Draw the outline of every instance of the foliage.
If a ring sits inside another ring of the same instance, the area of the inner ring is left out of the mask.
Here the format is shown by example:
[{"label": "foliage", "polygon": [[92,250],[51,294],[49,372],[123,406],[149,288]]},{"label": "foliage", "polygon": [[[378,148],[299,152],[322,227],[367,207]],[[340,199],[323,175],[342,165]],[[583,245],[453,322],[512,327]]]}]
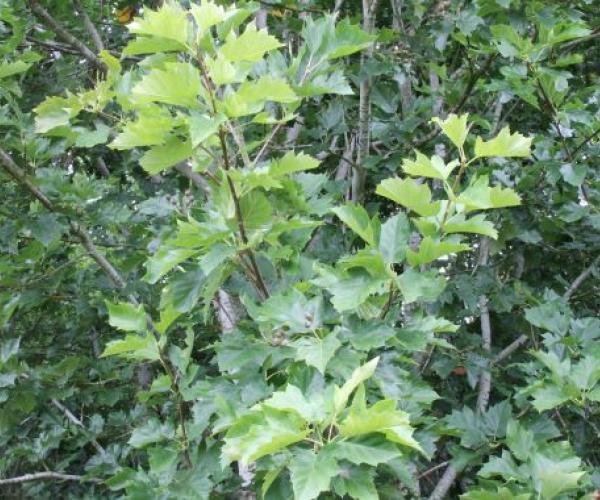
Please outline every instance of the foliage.
[{"label": "foliage", "polygon": [[[600,181],[594,162],[598,152],[598,29],[593,2],[424,1],[358,2],[323,2],[243,3],[170,0],[143,6],[131,2],[22,2],[0,1],[0,126],[3,130],[0,223],[0,490],[8,496],[144,498],[436,498],[449,470],[462,478],[440,493],[451,498],[582,498],[600,488],[600,460],[594,441],[600,431],[600,330],[597,276]],[[22,475],[50,469],[70,476],[68,481],[32,481]],[[352,177],[363,171],[364,187]]]}]

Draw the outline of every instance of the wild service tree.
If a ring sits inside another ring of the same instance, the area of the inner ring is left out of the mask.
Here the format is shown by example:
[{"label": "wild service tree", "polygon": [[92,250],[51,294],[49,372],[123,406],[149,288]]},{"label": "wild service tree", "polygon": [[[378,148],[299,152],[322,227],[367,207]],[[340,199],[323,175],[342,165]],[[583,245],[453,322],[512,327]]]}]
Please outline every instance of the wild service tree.
[{"label": "wild service tree", "polygon": [[447,1],[300,1],[245,3],[173,0],[155,3],[7,0],[0,2],[1,195],[0,220],[0,491],[7,497],[319,499],[323,498],[591,499],[600,485],[600,328],[597,278],[599,223],[597,28],[594,2]]}]

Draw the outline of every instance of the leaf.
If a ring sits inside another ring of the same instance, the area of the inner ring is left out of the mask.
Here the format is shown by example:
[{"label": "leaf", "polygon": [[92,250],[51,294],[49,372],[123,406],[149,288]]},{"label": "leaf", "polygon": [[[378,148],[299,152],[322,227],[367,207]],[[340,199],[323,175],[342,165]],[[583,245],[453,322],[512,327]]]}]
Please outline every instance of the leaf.
[{"label": "leaf", "polygon": [[208,58],[206,60],[206,65],[210,76],[215,85],[220,86],[244,80],[237,75],[236,67],[227,60],[222,54],[218,54],[216,58],[212,59]]},{"label": "leaf", "polygon": [[360,205],[348,203],[348,204],[338,207],[333,208],[332,210],[338,217],[342,221],[364,240],[370,245],[375,245],[376,235],[370,219],[365,209]]},{"label": "leaf", "polygon": [[66,98],[54,96],[45,99],[34,109],[36,116],[35,121],[37,133],[46,133],[58,127],[69,125],[70,119],[76,116],[82,109],[81,104],[77,98],[73,96]]},{"label": "leaf", "polygon": [[454,144],[458,149],[462,148],[467,137],[468,133],[468,125],[467,127],[468,114],[464,114],[460,116],[452,113],[444,121],[439,118],[433,118],[432,121],[440,126],[443,132]]},{"label": "leaf", "polygon": [[382,433],[390,441],[422,451],[419,444],[412,436],[414,429],[410,426],[408,413],[396,409],[396,402],[388,399],[379,401],[372,406],[367,408],[364,401],[360,401],[361,396],[364,400],[364,390],[356,393],[354,402],[348,414],[339,425],[339,432],[342,437],[353,437],[376,433]]},{"label": "leaf", "polygon": [[143,425],[134,429],[128,443],[135,448],[142,448],[150,444],[167,440],[171,440],[175,437],[175,433],[172,427],[168,424],[162,423],[155,417],[151,417],[148,422]]},{"label": "leaf", "polygon": [[224,445],[222,449],[222,462],[224,466],[236,460],[246,464],[253,462],[264,456],[275,453],[292,444],[302,440],[308,435],[309,431],[305,426],[305,420],[294,412],[289,412],[267,407],[263,407],[261,411],[254,411],[239,418],[228,430],[224,439]]},{"label": "leaf", "polygon": [[418,253],[410,249],[406,250],[406,255],[408,262],[411,266],[417,266],[429,263],[443,256],[468,250],[470,249],[469,245],[463,244],[457,241],[445,240],[435,240],[428,236],[421,240]]},{"label": "leaf", "polygon": [[356,465],[365,464],[375,467],[381,463],[385,463],[401,455],[396,445],[386,440],[383,436],[376,434],[371,434],[346,440],[333,442],[326,445],[324,452],[331,454],[338,460],[346,460]]},{"label": "leaf", "polygon": [[191,141],[191,147],[194,149],[208,139],[217,133],[220,127],[227,119],[221,115],[214,117],[209,117],[208,115],[199,113],[193,112],[188,119],[188,123]]},{"label": "leaf", "polygon": [[266,75],[256,80],[242,83],[236,93],[229,94],[224,101],[224,107],[228,116],[233,117],[239,117],[259,112],[263,109],[265,102],[291,103],[295,102],[298,98],[287,82],[281,78],[276,78]]},{"label": "leaf", "polygon": [[568,394],[564,393],[560,387],[554,385],[550,385],[534,390],[532,394],[534,399],[532,403],[535,408],[540,412],[554,408],[562,404],[570,399]]},{"label": "leaf", "polygon": [[256,62],[262,59],[265,53],[278,48],[282,46],[280,42],[274,37],[268,34],[266,29],[257,30],[255,24],[249,24],[242,35],[235,37],[232,32],[227,38],[227,41],[221,48],[219,52],[227,59],[232,62],[248,61],[249,62]]},{"label": "leaf", "polygon": [[435,271],[419,272],[411,268],[407,268],[401,275],[397,277],[396,282],[404,298],[404,302],[408,304],[420,300],[427,302],[432,302],[436,300],[439,295],[443,292],[447,281]]},{"label": "leaf", "polygon": [[438,213],[440,209],[440,201],[431,202],[431,191],[426,183],[421,184],[409,178],[402,180],[398,178],[390,178],[382,181],[376,188],[376,193],[389,199],[413,211],[422,216],[432,216]]},{"label": "leaf", "polygon": [[534,434],[519,423],[518,421],[511,419],[508,423],[506,433],[506,442],[512,453],[516,458],[522,461],[526,461],[535,449],[535,438]]},{"label": "leaf", "polygon": [[0,80],[4,78],[25,72],[33,65],[31,63],[27,63],[23,61],[15,61],[13,62],[4,62],[0,63]]},{"label": "leaf", "polygon": [[402,168],[407,174],[419,177],[421,176],[445,180],[459,164],[459,162],[455,160],[446,165],[441,157],[434,155],[430,159],[418,151],[416,151],[416,160],[405,159],[402,164]]},{"label": "leaf", "polygon": [[312,281],[326,289],[332,294],[331,302],[338,312],[342,312],[355,309],[366,301],[372,294],[382,292],[385,284],[384,280],[372,277],[366,274],[342,275],[338,275],[324,271],[320,268],[316,271],[323,276]]},{"label": "leaf", "polygon": [[531,460],[533,477],[536,490],[543,499],[551,499],[556,497],[566,491],[577,489],[579,480],[586,472],[580,469],[581,462],[578,457],[574,457],[562,460],[550,458],[540,453],[535,453]]},{"label": "leaf", "polygon": [[476,215],[468,219],[467,220],[463,214],[457,214],[447,220],[443,227],[444,233],[468,233],[481,234],[489,237],[497,240],[498,234],[492,223],[486,220],[483,214]]},{"label": "leaf", "polygon": [[379,242],[379,248],[386,264],[401,263],[405,257],[411,232],[410,224],[408,218],[404,213],[400,212],[394,216],[390,217],[381,227]]},{"label": "leaf", "polygon": [[478,136],[475,144],[475,153],[476,157],[529,157],[532,140],[532,138],[527,138],[517,132],[511,135],[508,126],[505,126],[497,136],[489,141],[484,141]]},{"label": "leaf", "polygon": [[155,283],[177,265],[183,262],[196,253],[198,250],[182,248],[161,247],[157,252],[148,259],[144,265],[146,268],[146,273],[144,276],[144,280],[151,284]]},{"label": "leaf", "polygon": [[134,56],[144,54],[149,54],[178,51],[182,50],[182,46],[180,42],[172,39],[157,37],[150,37],[138,36],[138,37],[129,41],[122,51],[122,55],[127,56]]},{"label": "leaf", "polygon": [[32,236],[39,241],[46,247],[59,240],[66,231],[67,227],[61,223],[58,215],[54,214],[42,213],[37,217],[35,221],[30,222],[28,226]]},{"label": "leaf", "polygon": [[132,94],[138,104],[141,105],[151,102],[157,102],[182,106],[187,107],[194,107],[198,105],[198,98],[201,89],[200,72],[189,63],[179,62],[168,62],[163,65],[164,69],[153,69],[140,80],[132,89]]},{"label": "leaf", "polygon": [[362,383],[373,375],[379,361],[379,357],[376,357],[354,370],[351,376],[344,384],[341,388],[336,386],[334,394],[334,405],[335,413],[337,414],[344,409],[352,392]]},{"label": "leaf", "polygon": [[167,304],[180,313],[186,313],[192,310],[195,306],[200,297],[205,281],[205,275],[199,267],[175,275],[169,280],[169,284],[163,289],[163,294],[161,300],[161,309],[167,307]]},{"label": "leaf", "polygon": [[372,468],[352,466],[354,467],[343,466],[342,471],[332,482],[334,490],[337,494],[345,498],[346,495],[359,500],[379,500],[379,496],[376,489],[374,480],[375,472]]},{"label": "leaf", "polygon": [[101,355],[101,357],[105,357],[114,355],[118,355],[127,359],[143,361],[156,361],[160,359],[158,345],[154,337],[150,334],[144,335],[129,334],[123,339],[110,341]]},{"label": "leaf", "polygon": [[177,4],[173,2],[165,2],[159,10],[155,11],[145,8],[143,17],[137,17],[128,26],[130,32],[136,34],[148,36],[155,36],[160,38],[173,40],[179,43],[182,50],[187,43],[189,34],[189,25],[186,12]]},{"label": "leaf", "polygon": [[490,189],[488,177],[484,175],[476,178],[471,182],[470,186],[461,193],[456,200],[457,204],[464,205],[467,211],[507,207],[520,205],[521,201],[520,197],[516,192],[509,188],[502,188],[498,186]]},{"label": "leaf", "polygon": [[199,29],[200,35],[201,36],[211,27],[222,22],[225,19],[226,15],[225,9],[221,6],[209,0],[204,0],[200,5],[196,4],[190,4],[190,10],[195,21]]},{"label": "leaf", "polygon": [[496,490],[478,489],[477,490],[473,489],[460,496],[460,500],[489,500],[493,498],[495,500],[530,500],[531,496],[529,493],[513,494],[508,488],[500,487]]},{"label": "leaf", "polygon": [[333,331],[322,339],[318,339],[310,337],[305,337],[295,341],[292,345],[296,350],[296,360],[303,361],[307,364],[316,368],[324,375],[327,364],[341,345],[341,343]]},{"label": "leaf", "polygon": [[111,127],[97,121],[95,130],[91,130],[85,129],[81,130],[77,129],[80,133],[75,142],[75,147],[86,148],[91,148],[97,145],[106,143],[111,132]]},{"label": "leaf", "polygon": [[297,154],[293,151],[289,151],[280,159],[273,161],[270,167],[270,174],[276,177],[287,175],[298,172],[310,170],[317,168],[320,164],[320,161],[302,152]]},{"label": "leaf", "polygon": [[146,106],[140,110],[139,114],[136,120],[126,122],[121,131],[113,141],[108,146],[114,149],[124,150],[142,146],[150,146],[163,144],[168,137],[169,132],[173,129],[174,121],[170,114],[157,106]]},{"label": "leaf", "polygon": [[328,454],[322,452],[317,454],[310,450],[302,449],[298,449],[294,454],[288,466],[293,488],[295,500],[312,500],[317,498],[321,492],[329,491],[331,479],[339,473],[339,468],[335,459]]},{"label": "leaf", "polygon": [[129,331],[144,332],[147,328],[147,322],[145,310],[142,304],[135,306],[132,303],[122,302],[114,304],[107,301],[105,302],[109,315],[109,324],[114,327],[124,331]]},{"label": "leaf", "polygon": [[310,401],[306,398],[299,388],[289,383],[284,391],[278,391],[272,394],[271,397],[262,402],[260,406],[266,406],[280,410],[287,411],[294,411],[307,422],[319,421],[322,416],[323,411],[321,403],[318,398]]},{"label": "leaf", "polygon": [[192,145],[188,140],[183,141],[173,136],[166,140],[164,144],[152,147],[140,158],[140,166],[151,175],[155,175],[168,168],[178,164],[192,156]]}]

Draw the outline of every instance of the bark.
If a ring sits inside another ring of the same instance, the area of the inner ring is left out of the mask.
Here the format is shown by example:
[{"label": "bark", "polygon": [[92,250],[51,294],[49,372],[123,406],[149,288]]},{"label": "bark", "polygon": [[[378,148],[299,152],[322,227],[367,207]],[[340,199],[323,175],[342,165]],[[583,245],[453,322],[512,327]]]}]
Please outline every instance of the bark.
[{"label": "bark", "polygon": [[104,51],[104,46],[100,35],[95,26],[89,17],[80,0],[73,0],[73,3],[76,9],[82,18],[85,29],[87,30],[98,52]]},{"label": "bark", "polygon": [[80,481],[84,480],[83,476],[70,474],[66,474],[55,472],[45,471],[47,472],[42,472],[27,474],[21,476],[10,478],[0,479],[0,485],[4,485],[21,483],[30,481],[45,480],[63,480]]},{"label": "bark", "polygon": [[[488,299],[486,295],[481,295],[479,301],[481,328],[482,350],[489,356],[491,352],[492,340],[492,335],[488,305]],[[479,380],[478,396],[476,406],[477,412],[483,413],[487,410],[491,389],[491,375],[490,366],[481,373]],[[489,240],[483,237],[480,244],[480,252],[479,265],[484,267],[488,265],[489,249]]]},{"label": "bark", "polygon": [[[366,180],[366,171],[364,167],[364,162],[369,153],[370,126],[371,124],[371,104],[370,100],[372,87],[372,81],[371,77],[364,74],[364,69],[368,61],[372,58],[374,50],[374,45],[372,45],[361,55],[361,69],[362,79],[359,88],[359,115],[356,164],[353,169],[352,186],[352,201],[356,202],[360,202],[364,199]],[[368,33],[373,33],[375,26],[375,12],[378,4],[378,0],[363,0],[363,30]]]},{"label": "bark", "polygon": [[43,20],[45,24],[53,30],[59,38],[76,49],[87,60],[103,71],[106,69],[104,64],[100,58],[82,42],[73,35],[56,20],[51,15],[45,8],[41,6],[38,0],[28,0],[29,6],[33,13]]}]

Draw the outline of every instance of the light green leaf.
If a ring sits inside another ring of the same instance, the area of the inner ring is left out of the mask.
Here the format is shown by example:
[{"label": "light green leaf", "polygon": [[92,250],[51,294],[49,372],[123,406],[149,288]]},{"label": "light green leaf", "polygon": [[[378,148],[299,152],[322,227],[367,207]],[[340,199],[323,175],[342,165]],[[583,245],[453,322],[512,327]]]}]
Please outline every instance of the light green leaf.
[{"label": "light green leaf", "polygon": [[404,260],[411,232],[410,223],[405,213],[401,212],[391,217],[381,226],[379,242],[379,249],[384,259],[387,264],[399,263]]},{"label": "light green leaf", "polygon": [[519,205],[521,201],[519,195],[511,189],[497,186],[493,188],[489,188],[489,180],[486,175],[475,178],[467,188],[460,194],[456,200],[457,204],[463,205],[467,211],[506,207]]},{"label": "light green leaf", "polygon": [[506,437],[506,442],[511,451],[516,458],[522,461],[526,461],[535,449],[535,438],[534,434],[523,426],[516,420],[511,419],[507,424]]},{"label": "light green leaf", "polygon": [[316,368],[324,375],[327,364],[341,345],[341,343],[333,331],[322,339],[317,339],[313,337],[304,337],[294,342],[292,345],[296,350],[296,360],[303,361],[307,364]]},{"label": "light green leaf", "polygon": [[257,80],[244,82],[238,89],[236,93],[229,94],[224,101],[224,107],[228,116],[233,117],[238,117],[260,112],[263,108],[266,102],[290,103],[295,102],[298,98],[287,82],[281,78],[276,78],[266,75]]},{"label": "light green leaf", "polygon": [[334,59],[347,56],[369,47],[376,39],[376,35],[371,35],[364,31],[357,25],[350,24],[350,19],[346,18],[335,25],[335,38],[328,48],[327,55],[328,59]]},{"label": "light green leaf", "polygon": [[222,464],[226,465],[234,461],[239,461],[245,464],[251,463],[264,456],[275,453],[288,446],[305,438],[309,432],[306,426],[304,419],[295,412],[282,411],[266,406],[260,411],[254,411],[239,418],[228,430],[224,439],[224,445],[222,449]]},{"label": "light green leaf", "polygon": [[147,320],[143,305],[134,306],[134,305],[126,302],[122,302],[114,304],[107,301],[105,302],[109,315],[109,324],[114,327],[126,331],[133,331],[142,332],[147,330]]},{"label": "light green leaf", "polygon": [[144,280],[152,284],[156,283],[159,279],[179,264],[183,262],[193,255],[197,253],[196,249],[161,247],[157,252],[148,259],[144,265],[146,268],[146,273],[144,276]]},{"label": "light green leaf", "polygon": [[468,114],[464,114],[460,116],[451,113],[444,121],[439,118],[433,118],[432,121],[440,126],[444,134],[459,148],[463,146],[468,134],[468,125],[467,127]]},{"label": "light green leaf", "polygon": [[379,496],[374,481],[375,472],[372,468],[366,467],[346,467],[343,468],[343,473],[334,478],[332,483],[334,491],[343,498],[349,497],[359,500],[379,500]]},{"label": "light green leaf", "polygon": [[405,159],[402,164],[402,168],[407,174],[419,177],[421,176],[446,180],[451,173],[460,163],[456,160],[452,161],[446,165],[441,157],[434,155],[430,159],[418,151],[416,151],[416,160]]},{"label": "light green leaf", "polygon": [[481,214],[472,217],[467,220],[463,214],[457,214],[447,220],[443,227],[444,232],[449,233],[472,233],[484,235],[497,240],[498,234],[491,222],[485,219],[485,215]]},{"label": "light green leaf", "polygon": [[586,472],[580,469],[581,463],[580,459],[577,457],[568,458],[563,460],[550,458],[540,453],[536,453],[531,460],[533,477],[536,490],[543,499],[551,499],[555,498],[563,492],[576,489],[578,488],[578,482]]},{"label": "light green leaf", "polygon": [[373,433],[383,433],[388,440],[422,451],[419,443],[412,438],[413,429],[409,422],[409,417],[407,413],[396,409],[396,402],[392,400],[382,400],[367,408],[364,402],[364,391],[357,391],[355,399],[349,413],[339,425],[340,435],[344,437],[352,437],[365,435]]},{"label": "light green leaf", "polygon": [[226,117],[220,115],[213,117],[209,117],[208,115],[194,112],[188,119],[188,124],[190,132],[191,143],[191,147],[195,148],[212,136],[216,134],[222,124],[226,121]]},{"label": "light green leaf", "polygon": [[160,359],[160,356],[157,342],[151,334],[145,335],[129,334],[123,339],[110,341],[101,355],[101,357],[105,357],[114,355],[118,355],[127,359],[145,361],[155,361]]},{"label": "light green leaf", "polygon": [[317,454],[310,450],[300,449],[295,452],[288,467],[289,468],[295,500],[312,500],[317,498],[321,492],[329,491],[331,479],[339,473],[339,468],[335,459],[328,454],[322,452]]},{"label": "light green leaf", "polygon": [[470,249],[469,245],[463,244],[457,241],[445,240],[435,240],[428,236],[421,240],[418,253],[410,249],[406,250],[406,255],[408,262],[411,266],[417,266],[429,263],[443,256],[468,250]]},{"label": "light green leaf", "polygon": [[289,151],[280,159],[273,161],[270,167],[270,174],[277,177],[303,171],[315,169],[320,165],[320,161],[302,152],[297,154],[293,151]]},{"label": "light green leaf", "polygon": [[360,205],[348,203],[348,204],[338,207],[333,208],[332,210],[338,217],[343,222],[365,241],[370,245],[375,245],[376,235],[368,214],[364,208]]},{"label": "light green leaf", "polygon": [[163,144],[168,137],[169,132],[173,129],[174,123],[174,119],[166,110],[154,105],[147,105],[141,109],[136,120],[126,122],[121,131],[113,141],[108,146],[114,149],[123,150],[144,146],[150,146]]},{"label": "light green leaf", "polygon": [[155,175],[168,168],[188,159],[192,154],[192,145],[188,140],[182,141],[173,135],[164,144],[152,147],[140,158],[140,166],[151,175]]},{"label": "light green leaf", "polygon": [[249,24],[246,28],[243,34],[237,37],[232,33],[227,37],[227,41],[221,48],[219,52],[230,61],[235,62],[243,61],[256,62],[262,59],[265,53],[275,49],[281,47],[281,43],[274,37],[268,34],[265,29],[257,30],[255,24]]},{"label": "light green leaf", "polygon": [[69,125],[70,119],[74,117],[80,112],[82,108],[80,103],[76,96],[70,96],[66,98],[55,96],[44,99],[34,110],[36,115],[35,121],[37,133],[46,133],[57,127]]},{"label": "light green leaf", "polygon": [[226,13],[224,8],[211,1],[203,0],[201,5],[195,4],[190,4],[190,10],[195,21],[199,29],[200,35],[201,36],[211,27],[223,21],[225,18]]},{"label": "light green leaf", "polygon": [[344,384],[341,388],[335,386],[334,401],[334,405],[335,413],[337,414],[344,409],[352,392],[362,383],[373,375],[379,361],[379,357],[375,357],[368,362],[354,370],[351,376]]},{"label": "light green leaf", "polygon": [[396,445],[386,440],[383,436],[376,434],[371,435],[358,437],[346,440],[333,442],[329,444],[324,448],[324,452],[330,453],[338,460],[346,460],[356,465],[365,464],[376,467],[378,465],[389,461],[401,455]]},{"label": "light green leaf", "polygon": [[511,134],[508,126],[505,126],[497,136],[489,141],[483,141],[481,137],[477,137],[475,145],[475,155],[478,157],[529,157],[532,140],[532,138],[526,138],[518,132]]},{"label": "light green leaf", "polygon": [[310,422],[317,421],[321,419],[323,415],[322,401],[313,398],[309,401],[300,390],[299,388],[289,383],[285,390],[273,393],[271,397],[261,403],[261,405],[268,406],[279,410],[288,411],[294,411],[300,415],[305,421]]},{"label": "light green leaf", "polygon": [[332,295],[331,302],[338,312],[341,312],[355,309],[362,304],[373,294],[380,293],[384,290],[385,280],[371,276],[367,274],[358,274],[348,275],[331,272],[319,266],[316,270],[322,276],[312,281],[316,284],[328,290]]},{"label": "light green leaf", "polygon": [[189,63],[181,62],[168,62],[163,65],[164,69],[153,69],[147,74],[133,87],[132,94],[135,99],[140,105],[151,102],[158,102],[189,107],[194,107],[198,105],[198,98],[201,88],[201,84],[199,71]]},{"label": "light green leaf", "polygon": [[408,304],[418,300],[426,302],[433,302],[443,291],[447,281],[435,271],[420,272],[408,267],[401,275],[397,277],[396,282],[404,298],[404,302]]},{"label": "light green leaf", "polygon": [[4,62],[0,63],[0,79],[4,78],[25,72],[33,65],[31,63],[27,63],[23,61],[15,61],[13,62]]},{"label": "light green leaf", "polygon": [[414,180],[409,178],[403,180],[398,178],[390,178],[382,181],[376,188],[376,193],[389,199],[413,211],[422,216],[429,216],[436,215],[440,209],[440,201],[431,202],[431,192],[428,185],[424,183],[420,184]]},{"label": "light green leaf", "polygon": [[122,53],[123,56],[132,56],[144,54],[149,54],[178,51],[182,50],[182,46],[180,42],[171,39],[156,37],[145,37],[141,36],[134,39],[130,40],[123,50]]},{"label": "light green leaf", "polygon": [[220,54],[214,59],[206,58],[206,65],[210,76],[215,85],[224,85],[240,81],[242,81],[242,78],[238,77],[236,69],[233,64],[226,59]]},{"label": "light green leaf", "polygon": [[95,130],[81,129],[76,129],[79,134],[75,142],[75,147],[86,148],[91,148],[99,144],[103,144],[107,141],[111,131],[110,127],[100,122],[97,122]]},{"label": "light green leaf", "polygon": [[549,385],[534,390],[532,394],[534,399],[532,402],[533,406],[540,412],[554,408],[569,400],[569,395],[564,392],[561,388],[555,385]]},{"label": "light green leaf", "polygon": [[480,489],[474,490],[470,490],[466,493],[460,496],[460,500],[492,500],[490,499],[499,500],[530,500],[532,496],[528,493],[518,494],[513,494],[508,488],[500,487],[494,490]]},{"label": "light green leaf", "polygon": [[164,2],[161,8],[156,11],[146,8],[142,17],[136,17],[128,26],[130,32],[136,34],[156,37],[173,40],[180,44],[180,48],[184,49],[188,40],[189,32],[189,23],[187,17],[187,13],[177,4],[173,2]]}]

